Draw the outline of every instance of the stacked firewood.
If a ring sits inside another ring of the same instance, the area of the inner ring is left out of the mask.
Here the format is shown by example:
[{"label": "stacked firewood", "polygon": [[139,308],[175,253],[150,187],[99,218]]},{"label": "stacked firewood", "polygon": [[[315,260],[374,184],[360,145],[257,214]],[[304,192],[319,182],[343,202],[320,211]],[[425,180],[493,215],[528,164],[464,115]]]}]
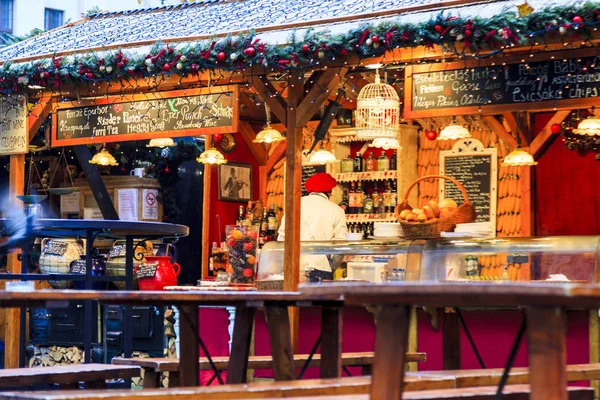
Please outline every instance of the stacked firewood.
[{"label": "stacked firewood", "polygon": [[35,346],[33,350],[34,351],[33,355],[29,360],[29,367],[41,367],[60,366],[58,365],[67,366],[77,364],[82,364],[84,361],[83,349],[73,346],[69,347],[53,346]]}]

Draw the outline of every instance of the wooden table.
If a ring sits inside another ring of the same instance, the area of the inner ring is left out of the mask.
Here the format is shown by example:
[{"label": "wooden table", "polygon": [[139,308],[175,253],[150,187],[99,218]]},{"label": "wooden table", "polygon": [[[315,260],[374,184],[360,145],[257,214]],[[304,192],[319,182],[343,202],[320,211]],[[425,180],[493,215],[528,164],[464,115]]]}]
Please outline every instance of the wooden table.
[{"label": "wooden table", "polygon": [[28,292],[0,292],[0,307],[39,306],[50,308],[66,307],[72,301],[96,300],[103,304],[134,305],[173,305],[178,307],[180,314],[180,336],[181,354],[179,368],[181,386],[199,386],[199,325],[198,306],[231,306],[236,308],[234,332],[227,378],[227,383],[245,383],[255,310],[263,307],[266,315],[273,360],[273,370],[275,379],[280,381],[294,379],[295,370],[288,312],[289,306],[323,306],[322,327],[322,359],[321,363],[322,377],[339,377],[341,373],[341,305],[338,295],[320,295],[313,300],[312,296],[285,292],[239,291],[201,291],[179,292],[155,291],[108,291],[44,290]]},{"label": "wooden table", "polygon": [[404,376],[404,357],[408,341],[409,312],[411,306],[454,307],[519,307],[524,309],[532,393],[531,400],[567,400],[566,381],[566,309],[600,309],[600,286],[575,284],[498,284],[482,282],[464,283],[429,283],[385,284],[379,285],[357,283],[310,285],[301,287],[300,294],[314,300],[336,297],[347,306],[377,306],[381,308],[376,329],[375,356],[371,394],[372,399],[400,399],[402,395],[402,384]]}]

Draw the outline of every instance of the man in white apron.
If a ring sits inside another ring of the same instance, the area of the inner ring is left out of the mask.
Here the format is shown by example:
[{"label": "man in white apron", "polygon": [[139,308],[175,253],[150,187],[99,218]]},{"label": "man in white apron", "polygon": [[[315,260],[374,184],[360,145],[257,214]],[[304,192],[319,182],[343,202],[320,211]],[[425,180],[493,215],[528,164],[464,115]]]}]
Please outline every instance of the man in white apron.
[{"label": "man in white apron", "polygon": [[[317,173],[308,179],[305,184],[306,191],[310,194],[301,198],[301,226],[300,231],[301,241],[315,241],[346,240],[347,228],[344,210],[336,204],[329,200],[332,190],[337,184],[336,180],[328,173]],[[332,271],[326,255],[303,255],[300,261],[300,281],[305,280],[305,270],[315,269],[327,272]],[[285,228],[283,219],[278,232],[278,241],[284,241]]]}]

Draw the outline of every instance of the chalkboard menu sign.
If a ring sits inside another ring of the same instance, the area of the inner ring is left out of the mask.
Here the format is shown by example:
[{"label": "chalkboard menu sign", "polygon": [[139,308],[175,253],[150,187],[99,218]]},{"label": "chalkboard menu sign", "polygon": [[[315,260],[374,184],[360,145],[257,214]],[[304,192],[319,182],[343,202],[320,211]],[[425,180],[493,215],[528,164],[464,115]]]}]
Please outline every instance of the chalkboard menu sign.
[{"label": "chalkboard menu sign", "polygon": [[209,91],[193,90],[170,92],[162,96],[156,95],[137,95],[106,99],[102,98],[87,102],[82,106],[73,107],[71,103],[58,103],[54,118],[52,147],[58,146],[149,139],[155,137],[195,136],[204,134],[236,132],[238,117],[237,104],[237,88],[227,87],[224,89],[213,88]]},{"label": "chalkboard menu sign", "polygon": [[158,263],[143,263],[138,266],[138,267],[135,273],[135,278],[138,279],[147,278],[151,278],[155,276],[157,267],[158,267]]},{"label": "chalkboard menu sign", "polygon": [[[405,100],[409,107],[409,118],[424,116],[424,112],[445,109],[457,110],[464,107],[481,108],[488,106],[495,106],[495,110],[501,110],[497,106],[510,105],[513,109],[515,104],[541,102],[556,106],[556,102],[600,97],[600,55],[593,55],[595,51],[587,51],[583,57],[568,58],[548,56],[548,60],[531,62],[531,58],[514,64],[489,61],[482,65],[470,63],[470,67],[465,68],[465,63],[446,64],[431,67],[415,66],[406,69],[408,86],[405,92]],[[436,115],[435,111],[427,115]]]},{"label": "chalkboard menu sign", "polygon": [[[495,224],[496,204],[497,160],[497,154],[496,149],[486,149],[480,141],[473,139],[465,139],[456,143],[452,151],[446,151],[440,152],[440,170],[441,174],[452,177],[459,181],[465,188],[476,213],[476,222],[485,222],[490,221]],[[464,200],[461,190],[451,181],[443,180],[440,185],[441,198],[449,198],[455,200],[457,204],[462,204]]]},{"label": "chalkboard menu sign", "polygon": [[307,180],[315,174],[318,173],[323,173],[327,172],[326,167],[326,165],[303,165],[302,168],[302,196],[304,196],[308,195],[308,192],[306,191],[305,184]]}]

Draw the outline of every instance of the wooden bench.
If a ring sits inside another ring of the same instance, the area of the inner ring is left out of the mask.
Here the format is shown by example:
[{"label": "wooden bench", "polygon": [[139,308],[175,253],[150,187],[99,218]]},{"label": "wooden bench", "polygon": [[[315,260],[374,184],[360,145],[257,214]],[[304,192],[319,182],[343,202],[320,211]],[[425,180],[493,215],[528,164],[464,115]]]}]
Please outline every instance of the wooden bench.
[{"label": "wooden bench", "polygon": [[[163,372],[169,372],[169,387],[178,387],[179,359],[175,358],[132,358],[128,359],[118,358],[113,358],[112,363],[116,365],[127,365],[141,367],[144,371],[144,388],[155,388],[159,387],[160,377]],[[357,352],[355,353],[342,353],[342,366],[349,367],[362,367],[362,375],[369,375],[371,371],[371,366],[374,360],[374,352]],[[273,365],[273,360],[271,356],[249,356],[248,369],[271,369]],[[212,357],[213,362],[219,371],[228,370],[229,357]],[[406,362],[419,362],[426,361],[426,353],[406,353]],[[294,365],[296,369],[302,368],[308,359],[307,353],[300,355],[294,355]],[[212,368],[207,358],[204,357],[199,360],[200,370],[211,370]],[[320,367],[321,355],[316,353],[309,364],[309,367]]]},{"label": "wooden bench", "polygon": [[[446,371],[432,371],[408,372],[407,376],[427,378],[431,376],[442,377],[454,378],[456,383],[455,388],[475,387],[482,386],[497,385],[502,377],[503,369],[499,368],[491,369],[458,370]],[[579,364],[567,365],[567,382],[584,381],[600,379],[600,364]],[[530,371],[526,366],[521,368],[512,368],[509,374],[508,384],[528,384],[530,379]]]},{"label": "wooden bench", "polygon": [[101,388],[106,388],[106,379],[117,379],[139,377],[141,373],[141,368],[136,366],[123,366],[104,364],[77,364],[79,365],[46,367],[34,368],[24,368],[4,369],[0,370],[0,388],[12,388],[52,384],[69,385],[73,387],[82,382],[86,383],[88,387]]},{"label": "wooden bench", "polygon": [[[227,399],[231,400],[252,398],[277,399],[284,397],[290,400],[305,400],[309,395],[311,400],[370,400],[369,395],[355,391],[351,393],[346,390],[342,392],[333,387],[330,379],[325,380],[315,380],[312,388],[300,387],[299,383],[305,383],[309,381],[300,381],[268,383],[272,387],[279,386],[279,389],[255,390],[261,386],[269,386],[260,384],[244,385],[232,385],[216,387],[161,389],[152,389],[140,391],[93,390],[76,392],[72,391],[61,391],[0,393],[0,400],[98,400],[118,399],[125,400],[132,399],[155,400],[187,400],[197,398],[205,400]],[[403,394],[402,400],[452,400],[459,399],[482,400],[492,400],[496,393],[496,387],[490,387],[441,389],[418,391],[408,391]],[[505,387],[503,400],[529,400],[530,392],[530,385],[510,385]],[[568,387],[568,400],[593,400],[594,393],[592,388]],[[364,380],[363,376],[355,378],[342,378],[346,380]],[[343,388],[353,388],[344,384]],[[318,387],[320,381],[324,386]],[[363,389],[358,386],[354,389]]]},{"label": "wooden bench", "polygon": [[[143,400],[167,399],[176,400],[179,394],[186,400],[197,397],[204,399],[258,398],[273,397],[311,397],[325,395],[338,395],[367,394],[371,386],[371,378],[363,376],[327,379],[315,379],[275,382],[257,382],[249,384],[236,384],[220,386],[159,389],[148,389],[132,391],[87,391],[67,392],[61,391],[0,393],[0,400],[9,399],[45,399],[94,400],[118,398],[135,398],[135,396],[143,396]],[[416,377],[408,377],[405,381],[407,391],[414,391],[453,388],[455,380],[451,378],[430,376],[426,378]]]}]

